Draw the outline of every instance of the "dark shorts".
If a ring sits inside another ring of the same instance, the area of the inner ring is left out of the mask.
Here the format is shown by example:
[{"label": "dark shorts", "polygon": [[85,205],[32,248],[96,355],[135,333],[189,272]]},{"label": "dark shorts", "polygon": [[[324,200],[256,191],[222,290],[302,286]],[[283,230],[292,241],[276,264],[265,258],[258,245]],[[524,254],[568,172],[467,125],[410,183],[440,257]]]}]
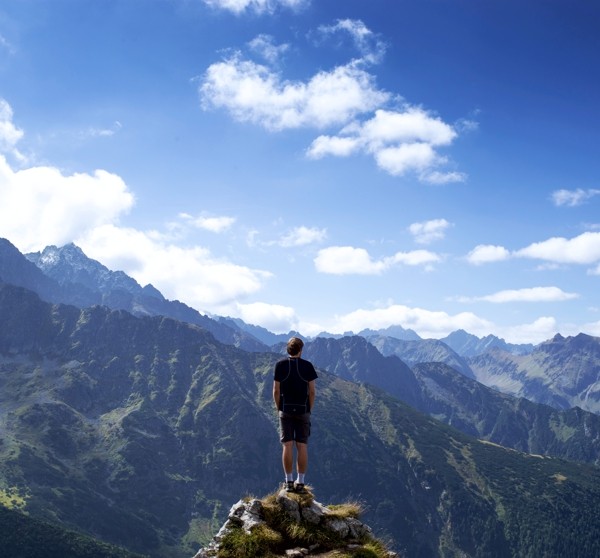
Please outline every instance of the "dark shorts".
[{"label": "dark shorts", "polygon": [[311,416],[310,413],[300,414],[290,414],[281,412],[279,413],[280,425],[280,439],[282,443],[293,441],[300,443],[307,444],[310,434],[311,424],[310,420]]}]

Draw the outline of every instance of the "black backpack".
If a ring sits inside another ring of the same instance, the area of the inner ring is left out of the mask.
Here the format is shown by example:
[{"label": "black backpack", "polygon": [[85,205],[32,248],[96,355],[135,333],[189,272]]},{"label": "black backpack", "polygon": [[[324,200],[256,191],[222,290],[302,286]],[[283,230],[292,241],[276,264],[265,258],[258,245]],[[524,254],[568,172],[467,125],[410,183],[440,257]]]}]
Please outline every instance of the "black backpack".
[{"label": "black backpack", "polygon": [[[310,412],[308,397],[308,382],[303,379],[300,373],[299,366],[299,359],[288,359],[289,371],[287,377],[280,382],[281,386],[280,399],[280,408],[283,413],[290,414],[304,414]],[[289,395],[286,400],[284,383],[290,381],[294,382],[294,386],[288,385],[288,389],[293,386],[297,390],[293,395]],[[291,365],[291,360],[296,360],[296,369],[294,372]],[[291,376],[295,373],[295,377]]]}]

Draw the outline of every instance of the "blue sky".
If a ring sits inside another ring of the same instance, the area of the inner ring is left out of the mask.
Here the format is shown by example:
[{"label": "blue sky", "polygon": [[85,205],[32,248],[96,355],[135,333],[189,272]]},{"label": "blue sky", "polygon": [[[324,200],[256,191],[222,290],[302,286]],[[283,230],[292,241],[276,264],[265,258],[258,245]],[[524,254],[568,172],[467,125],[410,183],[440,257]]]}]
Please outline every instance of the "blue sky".
[{"label": "blue sky", "polygon": [[0,8],[0,233],[25,253],[75,241],[89,256],[205,313],[238,317],[280,333],[295,329],[306,335],[402,325],[426,337],[441,338],[459,327],[479,336],[492,333],[512,342],[540,342],[558,333],[600,335],[600,101],[598,62],[600,54],[600,4],[586,1],[443,0],[4,0]]}]

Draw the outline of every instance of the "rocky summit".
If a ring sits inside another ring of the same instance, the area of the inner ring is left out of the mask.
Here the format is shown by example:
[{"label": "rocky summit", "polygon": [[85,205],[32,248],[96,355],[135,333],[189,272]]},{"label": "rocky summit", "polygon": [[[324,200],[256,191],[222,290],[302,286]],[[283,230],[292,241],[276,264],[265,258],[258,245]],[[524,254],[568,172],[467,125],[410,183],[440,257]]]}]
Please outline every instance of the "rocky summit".
[{"label": "rocky summit", "polygon": [[239,501],[231,507],[226,521],[210,543],[196,554],[194,558],[301,558],[307,556],[323,558],[367,557],[374,558],[397,558],[398,554],[386,549],[384,544],[374,538],[371,528],[359,520],[360,506],[354,503],[349,503],[338,506],[325,506],[315,500],[310,489],[305,494],[289,493],[283,489],[262,499],[249,497]]}]

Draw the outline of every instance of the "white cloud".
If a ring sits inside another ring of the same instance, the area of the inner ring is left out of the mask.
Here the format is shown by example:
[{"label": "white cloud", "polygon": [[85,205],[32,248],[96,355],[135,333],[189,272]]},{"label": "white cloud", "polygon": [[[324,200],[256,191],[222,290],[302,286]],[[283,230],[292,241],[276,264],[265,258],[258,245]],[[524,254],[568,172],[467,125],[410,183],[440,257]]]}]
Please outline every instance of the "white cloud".
[{"label": "white cloud", "polygon": [[4,157],[0,156],[0,235],[10,239],[22,251],[38,250],[49,244],[61,245],[70,242],[92,228],[116,222],[121,215],[128,212],[134,204],[134,197],[120,177],[102,170],[97,170],[92,174],[81,173],[65,176],[57,168],[36,166],[14,172]]},{"label": "white cloud", "polygon": [[268,62],[271,64],[276,64],[281,58],[285,52],[289,50],[289,44],[284,44],[276,45],[272,36],[265,34],[260,34],[251,41],[248,44],[252,50],[264,58]]},{"label": "white cloud", "polygon": [[[236,217],[228,216],[219,216],[203,214],[195,216],[185,212],[180,212],[175,220],[165,223],[165,229],[168,233],[170,241],[181,241],[185,238],[189,238],[190,229],[197,229],[210,232],[216,234],[221,234],[230,230],[237,221]],[[168,235],[164,234],[162,238],[166,239]]]},{"label": "white cloud", "polygon": [[383,258],[378,260],[373,260],[366,249],[347,246],[334,246],[320,250],[314,260],[316,271],[323,273],[341,275],[377,275],[397,264],[401,264],[413,266],[424,265],[429,265],[440,261],[440,256],[424,250],[418,250],[410,252],[399,252],[390,257]]},{"label": "white cloud", "polygon": [[[600,232],[589,231],[570,239],[562,237],[555,237],[531,244],[524,248],[511,252],[504,247],[491,245],[477,245],[466,257],[467,261],[476,265],[505,260],[516,257],[542,260],[547,263],[539,269],[552,269],[559,264],[594,264],[600,261]],[[589,274],[596,274],[600,269],[600,263],[597,269],[590,269]]]},{"label": "white cloud", "polygon": [[426,250],[416,250],[408,252],[398,252],[392,257],[384,259],[384,261],[388,266],[396,263],[400,263],[411,266],[425,265],[428,266],[431,264],[438,263],[441,259],[439,255]]},{"label": "white cloud", "polygon": [[487,335],[493,327],[492,323],[469,312],[463,312],[453,315],[440,311],[432,311],[419,308],[413,308],[402,305],[391,305],[387,307],[367,310],[359,309],[347,314],[336,317],[335,323],[332,328],[332,332],[341,333],[348,331],[358,332],[365,328],[376,329],[386,328],[393,325],[400,325],[405,328],[414,329],[422,338],[438,338],[443,337],[458,329],[463,329],[476,335],[480,334]]},{"label": "white cloud", "polygon": [[349,274],[359,274],[363,275],[378,274],[382,272],[386,267],[384,261],[373,261],[368,253],[365,249],[346,246],[335,246],[320,250],[314,261],[316,270],[322,273],[342,275]]},{"label": "white cloud", "polygon": [[346,157],[361,149],[361,143],[359,139],[355,138],[335,136],[325,136],[323,135],[316,138],[312,143],[307,153],[309,158],[318,159],[328,155],[340,157]]},{"label": "white cloud", "polygon": [[22,130],[16,127],[13,122],[13,112],[9,103],[4,99],[0,97],[0,153],[10,154],[20,161],[24,160],[23,156],[16,148],[17,143],[20,141],[24,134]]},{"label": "white cloud", "polygon": [[419,107],[407,106],[403,112],[399,112],[384,110],[377,110],[374,118],[366,122],[360,129],[360,135],[374,150],[380,145],[400,143],[407,144],[422,143],[433,146],[448,145],[455,139],[457,134],[451,126],[445,123],[438,118],[433,116]]},{"label": "white cloud", "polygon": [[[401,176],[413,171],[420,181],[439,185],[467,180],[462,172],[440,170],[449,160],[437,152],[441,147],[448,146],[458,137],[457,130],[432,113],[420,107],[407,104],[395,111],[383,108],[393,99],[391,93],[378,89],[373,75],[364,70],[362,62],[377,62],[385,53],[385,45],[359,20],[344,19],[331,26],[322,26],[318,29],[322,35],[348,33],[364,56],[327,71],[323,70],[304,81],[287,80],[267,67],[242,57],[239,52],[220,62],[210,65],[202,77],[199,89],[202,107],[207,110],[213,108],[226,109],[236,121],[253,123],[272,131],[301,128],[321,129],[335,127],[340,128],[337,134],[323,134],[314,139],[306,151],[307,158],[320,159],[326,156],[346,157],[352,154],[364,153],[372,156],[379,167],[394,176]],[[272,62],[281,54],[269,35],[260,35],[249,44]],[[359,119],[367,114],[365,121]]]},{"label": "white cloud", "polygon": [[[170,299],[178,299],[200,310],[215,312],[231,308],[234,302],[258,291],[271,275],[265,271],[248,268],[214,256],[205,247],[183,247],[173,244],[167,236],[157,231],[142,231],[119,226],[120,218],[128,213],[134,204],[134,196],[120,176],[98,169],[93,174],[81,173],[66,175],[54,167],[42,165],[14,171],[5,158],[0,154],[0,237],[9,238],[22,252],[39,251],[49,244],[62,245],[74,241],[90,257],[96,259],[111,269],[124,271],[142,284],[152,283]],[[226,229],[233,222],[227,217],[200,217],[193,224],[218,232]],[[192,217],[182,214],[182,218],[194,221]]]},{"label": "white cloud", "polygon": [[236,221],[236,217],[224,216],[217,216],[211,217],[205,216],[193,217],[190,215],[182,213],[179,217],[193,226],[205,230],[216,233],[221,233],[231,228]]},{"label": "white cloud", "polygon": [[322,242],[327,237],[327,233],[326,229],[311,228],[303,226],[295,228],[281,238],[278,244],[284,247],[289,247],[302,246],[314,243]]},{"label": "white cloud", "polygon": [[16,53],[16,49],[4,36],[0,34],[0,47],[4,48],[10,55],[14,55]]},{"label": "white cloud", "polygon": [[579,328],[578,328],[577,332],[582,332],[595,337],[600,337],[600,321],[595,321],[597,322],[593,322],[585,324]]},{"label": "white cloud", "polygon": [[[496,327],[490,330],[495,335],[505,340],[510,343],[522,344],[527,343],[538,344],[553,337],[560,330],[556,321],[553,317],[540,317],[533,322],[528,324],[522,324],[514,326],[510,326]],[[564,329],[562,333],[569,334]],[[480,332],[480,336],[487,335]]]},{"label": "white cloud", "polygon": [[466,258],[469,263],[476,265],[493,262],[507,260],[510,256],[510,251],[501,246],[489,245],[478,245],[468,254]]},{"label": "white cloud", "polygon": [[600,261],[600,232],[585,232],[578,236],[571,239],[567,239],[562,237],[554,237],[541,242],[534,243],[526,247],[515,252],[515,256],[544,260],[556,263],[590,264]]},{"label": "white cloud", "polygon": [[82,137],[93,137],[91,138],[100,137],[109,137],[113,136],[122,128],[122,124],[118,121],[115,121],[111,127],[105,128],[97,128],[93,127],[79,134]]},{"label": "white cloud", "polygon": [[436,219],[418,223],[414,223],[409,226],[409,231],[414,237],[416,242],[420,244],[428,244],[434,241],[440,240],[444,238],[446,229],[452,225],[445,219]]},{"label": "white cloud", "polygon": [[289,332],[297,322],[297,320],[294,309],[290,307],[281,305],[258,302],[246,304],[237,304],[237,316],[247,323],[255,325],[259,325],[275,333],[280,333]]},{"label": "white cloud", "polygon": [[442,172],[435,170],[437,171],[427,171],[423,172],[419,175],[419,179],[424,182],[437,185],[441,185],[466,181],[467,177],[465,173],[453,171],[454,172]]},{"label": "white cloud", "polygon": [[[442,338],[459,329],[463,329],[477,336],[482,337],[492,334],[504,339],[511,343],[540,343],[552,337],[557,333],[559,328],[555,319],[551,317],[541,317],[528,324],[521,324],[514,326],[499,326],[470,312],[462,312],[455,314],[449,314],[443,311],[434,311],[394,304],[390,304],[386,307],[371,309],[359,309],[344,315],[336,316],[335,321],[326,331],[341,334],[348,331],[357,332],[368,328],[376,330],[396,325],[416,331],[423,339],[434,338]],[[600,328],[600,322],[586,326],[589,332],[596,331]]]},{"label": "white cloud", "polygon": [[235,264],[227,260],[213,256],[208,249],[197,246],[187,248],[171,244],[157,231],[144,231],[107,225],[89,230],[76,241],[88,256],[98,260],[111,269],[119,269],[133,277],[142,285],[151,283],[161,291],[167,298],[179,300],[199,310],[225,315],[229,315],[239,299],[259,291],[271,274],[265,271],[257,270]]},{"label": "white cloud", "polygon": [[[457,120],[454,124],[454,129],[463,132],[472,132],[478,130],[479,126],[479,122],[473,119],[462,118]],[[475,111],[474,116],[480,113],[479,111]]]},{"label": "white cloud", "polygon": [[379,167],[391,174],[396,176],[400,176],[412,170],[421,170],[436,164],[436,154],[431,145],[424,143],[412,143],[378,149],[374,153],[375,159]]},{"label": "white cloud", "polygon": [[443,173],[435,169],[448,161],[437,153],[436,148],[450,144],[457,136],[455,130],[449,125],[419,107],[406,105],[402,111],[376,110],[374,116],[363,123],[354,122],[345,127],[337,136],[322,135],[315,139],[307,151],[308,158],[318,159],[327,155],[346,156],[357,151],[362,151],[373,156],[378,166],[392,175],[401,176],[410,171],[416,171],[420,181],[441,184],[465,180],[465,175],[457,172]]},{"label": "white cloud", "polygon": [[389,95],[377,89],[370,74],[351,65],[339,66],[328,72],[322,71],[313,76],[308,82],[286,81],[266,67],[241,58],[238,54],[222,62],[212,64],[205,73],[200,88],[204,108],[214,107],[227,109],[236,120],[257,124],[274,131],[291,128],[308,127],[321,128],[337,124],[344,124],[358,114],[370,111],[388,99]]},{"label": "white cloud", "polygon": [[250,10],[260,13],[272,13],[280,6],[293,9],[299,9],[309,4],[309,0],[204,0],[205,4],[215,8],[229,11],[238,14]]},{"label": "white cloud", "polygon": [[557,287],[535,287],[529,288],[503,290],[490,295],[478,297],[459,297],[461,302],[485,301],[495,303],[526,302],[553,302],[569,300],[579,298],[578,293],[568,293]]},{"label": "white cloud", "polygon": [[362,56],[362,60],[369,63],[378,63],[383,57],[388,46],[360,20],[344,19],[340,19],[333,25],[325,25],[319,26],[318,30],[322,35],[326,36],[338,34],[341,32],[349,34]]},{"label": "white cloud", "polygon": [[575,190],[568,190],[564,189],[558,190],[552,193],[552,201],[557,206],[564,206],[573,207],[581,205],[591,198],[597,195],[600,195],[600,190],[596,189],[592,189],[584,190],[579,188]]}]

